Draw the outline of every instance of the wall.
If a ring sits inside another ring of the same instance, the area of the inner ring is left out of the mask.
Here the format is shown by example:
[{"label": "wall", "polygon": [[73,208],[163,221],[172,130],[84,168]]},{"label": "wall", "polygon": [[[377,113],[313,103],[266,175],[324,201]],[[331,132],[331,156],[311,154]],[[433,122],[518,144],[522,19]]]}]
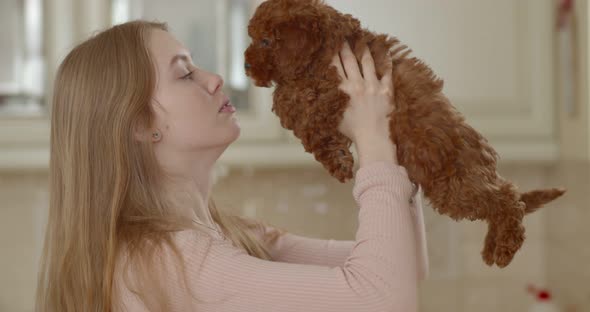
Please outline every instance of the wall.
[{"label": "wall", "polygon": [[[590,182],[578,174],[589,167],[575,167],[563,172],[559,167],[548,167],[520,164],[500,167],[500,172],[526,190],[538,187],[564,185],[570,190],[567,196],[525,219],[528,238],[511,265],[505,269],[485,266],[479,256],[486,229],[485,224],[480,222],[455,222],[427,207],[425,211],[428,244],[431,264],[431,277],[420,285],[420,311],[478,312],[495,311],[525,311],[531,300],[524,289],[529,282],[544,286],[557,287],[557,298],[565,304],[576,304],[583,308],[576,311],[588,311],[588,283],[590,277],[579,272],[590,272],[590,247],[584,240],[590,232],[581,224],[590,217],[588,207]],[[286,228],[293,233],[312,237],[348,240],[354,238],[357,225],[357,210],[351,194],[352,182],[342,184],[331,178],[319,166],[305,169],[257,170],[246,169],[232,171],[218,182],[212,193],[219,207],[226,211],[262,219]],[[0,173],[0,251],[0,311],[32,311],[37,264],[48,199],[46,173]]]}]

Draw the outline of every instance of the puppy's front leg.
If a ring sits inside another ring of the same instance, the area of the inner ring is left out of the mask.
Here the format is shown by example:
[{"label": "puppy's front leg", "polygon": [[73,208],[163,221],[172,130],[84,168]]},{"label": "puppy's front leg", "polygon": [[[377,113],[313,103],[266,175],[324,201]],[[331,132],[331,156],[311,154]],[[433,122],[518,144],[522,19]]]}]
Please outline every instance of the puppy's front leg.
[{"label": "puppy's front leg", "polygon": [[349,97],[335,87],[335,82],[326,80],[316,81],[311,80],[291,85],[279,85],[274,93],[273,110],[280,119],[282,127],[292,130],[295,136],[300,139],[305,151],[313,154],[316,160],[322,164],[334,177],[343,182],[353,177],[353,158],[350,148],[352,141],[336,129],[342,117],[342,113]]},{"label": "puppy's front leg", "polygon": [[[345,136],[335,129],[326,129],[321,131],[313,136],[310,141],[309,151],[314,154],[315,159],[321,163],[329,172],[333,176],[341,182],[345,182],[353,177],[353,169],[354,161],[353,156],[350,150],[351,141]],[[309,150],[307,146],[305,150]]]}]

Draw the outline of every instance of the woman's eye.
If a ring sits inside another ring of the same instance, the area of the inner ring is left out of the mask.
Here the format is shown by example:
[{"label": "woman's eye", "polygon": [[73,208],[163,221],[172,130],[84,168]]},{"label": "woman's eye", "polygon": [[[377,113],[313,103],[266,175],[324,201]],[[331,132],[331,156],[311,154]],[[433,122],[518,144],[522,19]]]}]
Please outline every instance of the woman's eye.
[{"label": "woman's eye", "polygon": [[191,71],[186,75],[181,78],[185,80],[187,79],[192,80],[192,75],[194,71]]},{"label": "woman's eye", "polygon": [[266,46],[265,47],[270,45],[270,40],[268,39],[262,39],[261,44],[262,46]]}]

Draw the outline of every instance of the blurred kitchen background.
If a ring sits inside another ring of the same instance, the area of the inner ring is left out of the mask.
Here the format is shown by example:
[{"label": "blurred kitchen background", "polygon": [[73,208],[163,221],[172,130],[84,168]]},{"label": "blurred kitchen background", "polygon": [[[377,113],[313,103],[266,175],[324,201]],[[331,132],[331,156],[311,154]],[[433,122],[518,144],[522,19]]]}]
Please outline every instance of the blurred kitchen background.
[{"label": "blurred kitchen background", "polygon": [[[564,186],[569,190],[564,197],[525,219],[528,237],[509,268],[488,267],[481,260],[480,253],[487,228],[484,222],[455,222],[425,206],[431,276],[420,284],[420,311],[487,312],[527,310],[534,298],[527,291],[527,284],[548,288],[562,311],[590,312],[590,121],[588,77],[589,69],[589,7],[587,1],[521,0],[332,0],[327,3],[359,18],[368,29],[397,36],[444,79],[446,93],[471,124],[486,136],[501,155],[498,171],[525,190],[542,187]],[[357,226],[357,210],[351,194],[352,182],[343,184],[330,177],[280,124],[270,110],[272,90],[254,88],[243,73],[243,51],[249,43],[245,26],[259,0],[0,0],[0,312],[32,312],[37,269],[48,208],[48,156],[52,85],[57,66],[71,48],[97,31],[128,20],[142,18],[168,22],[171,30],[194,54],[197,65],[221,74],[226,80],[225,90],[238,108],[237,114],[242,128],[242,137],[225,152],[217,168],[218,178],[214,196],[221,209],[267,221],[301,235],[319,238],[353,240]]]}]

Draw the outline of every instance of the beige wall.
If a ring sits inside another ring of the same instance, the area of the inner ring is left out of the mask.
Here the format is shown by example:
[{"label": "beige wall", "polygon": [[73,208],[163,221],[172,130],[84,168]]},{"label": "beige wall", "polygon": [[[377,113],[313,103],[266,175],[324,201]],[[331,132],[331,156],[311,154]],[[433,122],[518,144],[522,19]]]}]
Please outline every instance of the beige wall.
[{"label": "beige wall", "polygon": [[[531,300],[524,289],[529,282],[554,288],[561,304],[578,305],[578,311],[590,311],[590,246],[587,242],[590,232],[583,222],[590,219],[589,166],[584,163],[567,169],[514,164],[500,167],[500,172],[526,190],[539,187],[564,185],[569,189],[567,196],[525,219],[528,239],[508,269],[489,268],[483,263],[479,254],[486,229],[485,224],[480,222],[455,222],[427,207],[425,211],[431,268],[431,277],[420,285],[420,311],[452,312],[525,311]],[[353,239],[357,225],[357,211],[351,194],[352,182],[342,184],[331,178],[321,168],[305,169],[257,170],[235,170],[219,181],[213,194],[219,206],[227,211],[262,219],[283,227],[294,233],[318,238]],[[31,311],[37,261],[44,218],[48,201],[46,175],[42,173],[19,174],[0,174],[0,252],[0,311]]]},{"label": "beige wall", "polygon": [[40,252],[46,213],[48,208],[48,188],[45,174],[14,174],[0,173],[0,311],[12,311],[16,312],[33,311],[33,300],[36,277],[37,265]]},{"label": "beige wall", "polygon": [[[555,116],[559,123],[559,138],[562,161],[550,167],[520,163],[501,166],[500,173],[520,185],[523,190],[545,186],[565,186],[569,191],[564,197],[541,211],[526,218],[527,240],[511,265],[505,270],[484,266],[479,255],[486,228],[482,222],[453,222],[429,208],[425,208],[431,268],[431,277],[420,285],[421,311],[483,312],[488,311],[526,311],[530,300],[525,291],[526,284],[530,282],[553,288],[557,301],[572,312],[590,311],[590,226],[590,112],[588,108],[588,51],[588,15],[590,10],[587,1],[577,1],[580,45],[577,113],[571,116],[566,115],[560,105],[556,105]],[[341,184],[327,176],[323,170],[315,167],[310,169],[243,170],[234,171],[220,181],[214,192],[218,205],[234,212],[259,218],[284,227],[297,234],[321,238],[353,239],[357,224],[357,211],[351,196],[352,184]],[[46,172],[19,172],[0,172],[0,311],[23,312],[32,310],[36,272],[48,201]],[[85,37],[86,28],[76,28],[78,33],[70,34],[73,25],[81,21],[70,14],[64,17],[73,0],[49,0],[52,19],[62,19],[61,26],[49,26],[49,36],[54,36],[54,45],[48,47],[48,57],[54,65],[76,38]],[[77,11],[88,12],[94,9],[78,7]],[[51,65],[47,74],[51,75],[54,69]]]},{"label": "beige wall", "polygon": [[[576,62],[578,66],[576,92],[577,101],[574,114],[567,114],[558,100],[556,112],[559,119],[560,128],[559,139],[561,147],[560,150],[563,159],[572,160],[590,160],[590,125],[589,120],[590,112],[588,104],[590,97],[589,79],[590,63],[588,60],[590,42],[589,37],[590,36],[588,18],[590,15],[590,7],[587,1],[575,1],[576,5],[577,39],[578,50]],[[561,94],[562,90],[558,87],[558,94]],[[559,82],[563,79],[560,77]]]},{"label": "beige wall", "polygon": [[548,282],[555,290],[558,297],[577,308],[569,311],[590,311],[590,179],[590,163],[579,161],[569,161],[559,165],[559,170],[555,170],[553,177],[558,184],[567,186],[568,192],[558,205],[547,211],[544,224],[546,229],[545,244],[547,251],[547,274]]},{"label": "beige wall", "polygon": [[578,30],[577,38],[579,50],[577,55],[578,73],[576,113],[572,115],[566,114],[563,109],[559,109],[557,115],[560,123],[561,161],[552,176],[556,183],[568,186],[568,193],[560,202],[559,206],[547,211],[545,222],[546,233],[545,238],[545,246],[547,254],[547,281],[555,290],[558,297],[571,306],[568,311],[590,311],[590,226],[590,100],[589,76],[590,70],[590,26],[589,22],[590,8],[587,1],[576,1],[576,15]]}]

